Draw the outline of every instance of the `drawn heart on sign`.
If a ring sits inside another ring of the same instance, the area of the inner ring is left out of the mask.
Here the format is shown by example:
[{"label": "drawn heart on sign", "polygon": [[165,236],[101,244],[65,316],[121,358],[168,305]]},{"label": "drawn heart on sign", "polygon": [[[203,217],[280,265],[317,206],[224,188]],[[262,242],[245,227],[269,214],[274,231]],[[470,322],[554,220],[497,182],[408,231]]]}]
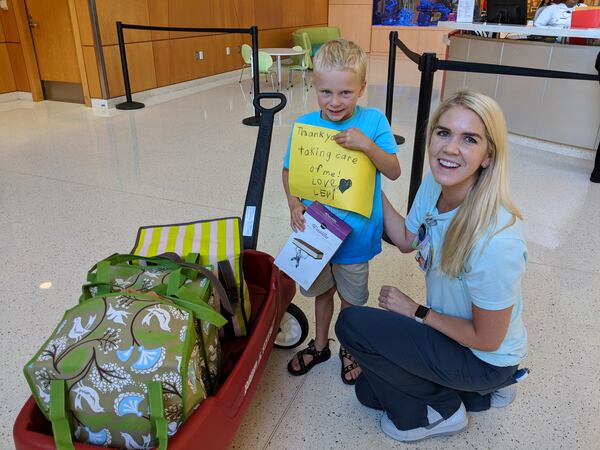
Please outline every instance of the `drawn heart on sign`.
[{"label": "drawn heart on sign", "polygon": [[339,191],[343,193],[352,186],[352,182],[351,179],[341,179],[339,183]]}]

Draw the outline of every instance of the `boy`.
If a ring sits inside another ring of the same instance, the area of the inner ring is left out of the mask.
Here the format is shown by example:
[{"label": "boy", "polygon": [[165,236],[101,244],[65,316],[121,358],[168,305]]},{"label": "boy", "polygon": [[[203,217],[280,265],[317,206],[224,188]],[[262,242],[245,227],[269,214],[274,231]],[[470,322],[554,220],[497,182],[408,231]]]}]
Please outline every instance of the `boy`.
[{"label": "boy", "polygon": [[[334,307],[333,298],[336,290],[340,298],[342,309],[354,305],[364,305],[368,298],[368,261],[381,252],[382,220],[381,173],[393,181],[400,176],[400,167],[396,156],[397,146],[386,118],[379,110],[357,106],[358,99],[364,94],[366,86],[366,56],[362,49],[354,43],[343,39],[328,41],[320,48],[314,60],[314,84],[320,109],[300,117],[296,122],[339,130],[334,140],[345,148],[361,151],[370,158],[376,168],[375,188],[371,218],[367,218],[355,213],[326,206],[336,215],[352,227],[352,232],[339,248],[329,264],[317,278],[308,291],[301,289],[302,294],[308,297],[315,297],[316,336],[309,343],[307,348],[298,352],[288,364],[288,371],[293,375],[301,375],[308,372],[315,365],[329,359],[331,355],[328,334]],[[303,213],[311,201],[295,197],[290,194],[288,173],[290,154],[290,145],[288,145],[282,176],[291,216],[292,230],[304,229]],[[342,362],[341,378],[344,383],[353,385],[361,370],[349,353],[340,347],[340,358]]]}]

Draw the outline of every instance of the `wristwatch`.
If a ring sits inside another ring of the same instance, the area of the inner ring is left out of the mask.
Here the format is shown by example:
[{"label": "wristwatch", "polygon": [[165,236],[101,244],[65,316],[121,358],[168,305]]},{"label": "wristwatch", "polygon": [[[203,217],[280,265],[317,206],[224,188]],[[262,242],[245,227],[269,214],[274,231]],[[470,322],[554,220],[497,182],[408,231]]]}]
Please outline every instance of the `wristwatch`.
[{"label": "wristwatch", "polygon": [[415,313],[415,320],[420,323],[424,323],[426,317],[430,310],[430,308],[422,305],[419,305]]}]

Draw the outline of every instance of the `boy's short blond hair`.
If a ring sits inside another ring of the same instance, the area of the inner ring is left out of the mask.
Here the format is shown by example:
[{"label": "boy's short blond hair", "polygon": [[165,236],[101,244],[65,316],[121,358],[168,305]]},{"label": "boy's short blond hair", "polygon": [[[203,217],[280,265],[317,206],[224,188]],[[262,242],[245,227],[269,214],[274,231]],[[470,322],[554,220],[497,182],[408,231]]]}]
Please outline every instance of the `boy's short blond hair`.
[{"label": "boy's short blond hair", "polygon": [[334,39],[322,45],[318,50],[314,59],[314,71],[319,72],[324,72],[333,70],[344,71],[350,71],[358,74],[362,83],[366,78],[367,56],[360,46],[351,41],[343,39]]}]

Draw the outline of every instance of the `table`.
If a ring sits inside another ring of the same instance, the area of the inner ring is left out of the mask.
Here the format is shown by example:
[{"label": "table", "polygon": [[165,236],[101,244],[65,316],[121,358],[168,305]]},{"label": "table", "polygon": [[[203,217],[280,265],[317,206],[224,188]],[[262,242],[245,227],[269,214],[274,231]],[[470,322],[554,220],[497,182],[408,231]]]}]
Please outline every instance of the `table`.
[{"label": "table", "polygon": [[281,77],[282,79],[281,70],[281,56],[293,56],[304,55],[306,51],[304,50],[295,50],[291,48],[260,48],[259,50],[269,54],[276,57],[278,78],[278,91],[282,90],[281,89]]}]

